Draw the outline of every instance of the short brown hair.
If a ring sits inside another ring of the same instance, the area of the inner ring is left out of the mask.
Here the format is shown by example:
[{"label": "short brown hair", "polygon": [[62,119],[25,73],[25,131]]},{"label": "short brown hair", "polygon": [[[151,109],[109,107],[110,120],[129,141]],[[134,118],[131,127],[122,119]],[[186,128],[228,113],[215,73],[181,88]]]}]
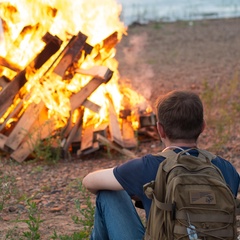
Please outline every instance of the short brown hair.
[{"label": "short brown hair", "polygon": [[156,106],[157,106],[157,117],[158,121],[162,126],[164,130],[167,137],[171,140],[183,139],[186,140],[197,140],[197,139],[202,131],[204,122],[203,115],[203,105],[201,100],[198,95],[192,92],[188,91],[172,91],[158,98]]}]

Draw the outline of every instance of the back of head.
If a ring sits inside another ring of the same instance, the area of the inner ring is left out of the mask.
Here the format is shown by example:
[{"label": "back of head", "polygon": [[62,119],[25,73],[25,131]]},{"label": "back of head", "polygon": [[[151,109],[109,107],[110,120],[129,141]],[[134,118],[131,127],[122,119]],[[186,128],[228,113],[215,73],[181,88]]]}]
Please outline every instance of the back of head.
[{"label": "back of head", "polygon": [[157,101],[157,117],[158,121],[162,126],[167,136],[170,140],[175,140],[182,139],[191,141],[192,140],[197,140],[197,139],[202,131],[204,122],[203,115],[203,106],[201,101],[198,95],[192,92],[188,91],[173,91],[159,97]]}]

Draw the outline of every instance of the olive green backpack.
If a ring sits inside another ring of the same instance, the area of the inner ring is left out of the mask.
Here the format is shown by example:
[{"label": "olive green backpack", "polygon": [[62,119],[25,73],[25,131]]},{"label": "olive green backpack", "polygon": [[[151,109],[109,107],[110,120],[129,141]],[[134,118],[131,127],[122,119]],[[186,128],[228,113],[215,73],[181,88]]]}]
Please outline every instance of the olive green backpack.
[{"label": "olive green backpack", "polygon": [[160,165],[155,180],[144,185],[145,194],[152,200],[152,203],[146,227],[145,240],[174,240],[178,239],[185,240],[212,240],[217,239],[232,240],[237,239],[236,219],[237,209],[236,200],[231,191],[226,184],[221,172],[216,166],[211,163],[211,160],[216,157],[207,151],[196,149],[199,153],[197,158],[187,152],[191,149],[176,153],[172,150],[168,150],[158,154],[166,158]]}]

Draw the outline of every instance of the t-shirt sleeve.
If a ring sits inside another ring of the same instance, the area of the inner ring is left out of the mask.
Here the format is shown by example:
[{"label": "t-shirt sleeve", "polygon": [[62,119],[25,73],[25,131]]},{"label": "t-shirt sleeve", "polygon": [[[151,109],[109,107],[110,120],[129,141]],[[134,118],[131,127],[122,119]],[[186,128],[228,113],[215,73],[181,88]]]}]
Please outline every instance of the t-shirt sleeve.
[{"label": "t-shirt sleeve", "polygon": [[226,182],[235,196],[237,196],[238,191],[239,187],[240,179],[239,174],[230,162],[220,157],[215,158],[217,159],[212,160],[212,161],[221,171],[224,177]]},{"label": "t-shirt sleeve", "polygon": [[141,158],[137,159],[131,160],[125,163],[114,168],[113,172],[116,178],[121,185],[127,192],[130,196],[137,196],[141,195],[143,191],[144,179],[144,163],[143,158]]}]

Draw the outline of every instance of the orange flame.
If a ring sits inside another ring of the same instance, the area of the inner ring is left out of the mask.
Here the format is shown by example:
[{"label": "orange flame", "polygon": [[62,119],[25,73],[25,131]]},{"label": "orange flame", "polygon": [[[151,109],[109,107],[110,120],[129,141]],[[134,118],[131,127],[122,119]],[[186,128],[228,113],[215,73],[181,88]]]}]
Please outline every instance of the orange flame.
[{"label": "orange flame", "polygon": [[[99,123],[106,120],[108,113],[108,102],[104,94],[110,93],[117,113],[124,107],[121,104],[124,98],[124,94],[120,90],[117,83],[119,78],[118,67],[118,63],[115,58],[116,48],[106,50],[103,46],[103,40],[116,31],[119,42],[124,34],[126,34],[126,28],[119,18],[121,11],[121,6],[113,0],[104,0],[100,1],[92,0],[34,0],[3,0],[0,6],[0,40],[0,55],[19,67],[21,69],[25,68],[44,47],[43,41],[41,40],[45,33],[48,32],[59,37],[63,42],[60,51],[65,47],[71,37],[78,34],[80,31],[88,37],[87,42],[94,48],[91,54],[86,57],[83,62],[79,59],[79,68],[86,69],[96,66],[106,66],[114,72],[113,77],[106,85],[102,85],[88,98],[102,107],[99,114],[93,113],[89,110],[85,108],[84,119],[84,124]],[[91,77],[81,74],[75,74],[71,80],[63,81],[60,76],[44,75],[45,71],[52,64],[58,52],[36,72],[27,71],[27,77],[28,81],[24,86],[27,97],[24,98],[26,104],[43,101],[48,109],[49,118],[55,119],[57,123],[57,127],[61,127],[66,123],[70,113],[70,104],[69,99],[72,94],[77,92],[87,83],[91,80]],[[131,93],[131,104],[136,104],[145,100],[137,94]],[[0,69],[0,73],[11,79],[15,73],[8,69],[4,68]],[[96,56],[101,53],[102,59],[96,60]],[[133,101],[133,94],[137,97]]]}]

